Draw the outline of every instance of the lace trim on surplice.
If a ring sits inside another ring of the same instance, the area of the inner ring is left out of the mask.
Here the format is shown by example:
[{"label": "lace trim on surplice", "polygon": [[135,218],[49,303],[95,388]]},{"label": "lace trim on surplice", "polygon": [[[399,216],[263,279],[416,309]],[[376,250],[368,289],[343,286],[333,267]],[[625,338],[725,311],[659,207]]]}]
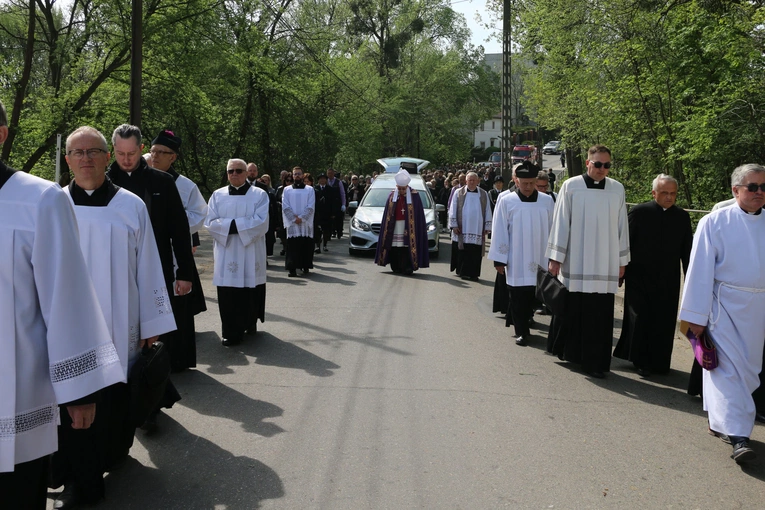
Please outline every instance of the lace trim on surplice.
[{"label": "lace trim on surplice", "polygon": [[14,417],[0,417],[0,440],[11,440],[15,435],[30,431],[38,427],[50,424],[56,420],[58,407],[55,403],[44,407],[19,414]]},{"label": "lace trim on surplice", "polygon": [[111,342],[101,345],[84,353],[50,365],[50,374],[52,383],[57,383],[78,377],[104,366],[114,363],[119,363],[119,358]]}]

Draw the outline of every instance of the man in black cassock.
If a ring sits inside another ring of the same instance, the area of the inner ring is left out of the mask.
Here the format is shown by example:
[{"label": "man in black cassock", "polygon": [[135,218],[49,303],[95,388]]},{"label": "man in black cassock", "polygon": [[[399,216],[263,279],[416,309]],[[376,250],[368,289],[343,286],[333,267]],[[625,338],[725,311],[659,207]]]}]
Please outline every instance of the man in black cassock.
[{"label": "man in black cassock", "polygon": [[631,260],[625,272],[625,294],[622,332],[613,356],[632,361],[640,375],[646,377],[653,373],[665,373],[669,371],[675,332],[680,286],[680,266],[687,271],[693,240],[693,233],[689,214],[675,205],[678,187],[677,181],[669,175],[661,174],[653,182],[652,196],[654,200],[633,207],[628,215]]},{"label": "man in black cassock", "polygon": [[318,176],[318,185],[315,186],[316,209],[315,213],[316,221],[315,243],[316,245],[315,253],[320,253],[322,243],[324,252],[328,251],[327,245],[335,229],[335,219],[342,214],[341,210],[340,195],[339,189],[328,185],[328,175],[323,173]]},{"label": "man in black cassock", "polygon": [[[143,145],[141,130],[135,126],[124,124],[116,128],[112,136],[112,143],[115,160],[110,166],[107,175],[114,184],[137,195],[144,201],[149,213],[159,253],[165,280],[173,311],[179,306],[175,297],[184,296],[191,292],[193,276],[193,264],[192,243],[188,220],[179,192],[172,176],[149,166],[142,156]],[[168,381],[165,395],[160,403],[160,407],[169,408],[181,398],[171,381]],[[179,348],[174,332],[159,337],[169,351],[172,359],[174,350]],[[147,432],[154,431],[158,410],[150,415],[144,428]]]}]

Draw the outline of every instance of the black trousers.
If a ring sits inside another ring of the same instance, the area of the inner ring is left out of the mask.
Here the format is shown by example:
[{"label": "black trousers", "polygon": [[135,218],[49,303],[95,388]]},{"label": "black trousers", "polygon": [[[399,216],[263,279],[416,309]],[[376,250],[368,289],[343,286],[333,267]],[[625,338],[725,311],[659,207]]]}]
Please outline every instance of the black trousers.
[{"label": "black trousers", "polygon": [[196,348],[194,315],[193,310],[195,304],[193,295],[171,296],[170,301],[176,323],[177,330],[161,335],[159,340],[163,342],[168,349],[170,356],[172,370],[177,372],[192,367],[196,367]]},{"label": "black trousers", "polygon": [[295,237],[287,238],[286,243],[286,253],[285,268],[290,271],[294,271],[298,269],[307,270],[313,268],[313,259],[314,241],[312,237]]},{"label": "black trousers", "polygon": [[535,300],[535,286],[508,286],[510,297],[510,311],[512,314],[513,323],[516,336],[520,336],[527,338],[530,334],[529,321],[533,315]]},{"label": "black trousers", "polygon": [[44,457],[16,465],[13,472],[0,473],[0,510],[45,510],[46,506],[47,484],[49,457]]},{"label": "black trousers", "polygon": [[483,246],[465,243],[460,251],[458,242],[452,241],[452,247],[451,270],[455,271],[458,276],[469,278],[476,278],[480,277],[482,258],[482,254]]},{"label": "black trousers", "polygon": [[314,235],[315,243],[318,248],[322,241],[325,246],[327,245],[332,236],[333,231],[333,227],[332,220],[328,220],[317,223]]},{"label": "black trousers", "polygon": [[222,325],[222,337],[236,342],[242,341],[247,330],[255,328],[257,319],[264,320],[265,298],[265,283],[253,288],[217,287],[219,309]]},{"label": "black trousers", "polygon": [[332,226],[333,230],[337,233],[337,239],[342,238],[343,234],[344,226],[344,213],[338,213],[332,221]]}]

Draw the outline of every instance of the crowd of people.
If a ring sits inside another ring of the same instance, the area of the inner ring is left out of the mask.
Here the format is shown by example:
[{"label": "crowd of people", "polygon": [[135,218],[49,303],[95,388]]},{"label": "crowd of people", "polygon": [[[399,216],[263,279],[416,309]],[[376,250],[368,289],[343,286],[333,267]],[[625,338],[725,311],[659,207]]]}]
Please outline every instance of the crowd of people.
[{"label": "crowd of people", "polygon": [[[194,183],[173,170],[183,141],[170,130],[159,131],[145,155],[142,132],[127,123],[114,129],[110,142],[95,128],[82,125],[66,137],[66,161],[74,179],[64,188],[0,164],[0,275],[4,322],[16,325],[0,333],[4,356],[0,362],[0,492],[4,508],[45,508],[46,487],[64,487],[53,507],[67,510],[105,498],[104,476],[127,459],[137,426],[152,434],[161,411],[182,398],[171,382],[140,424],[132,417],[129,381],[138,358],[154,345],[168,349],[173,373],[196,366],[195,316],[207,308],[194,257],[201,227],[213,238],[213,283],[216,288],[224,347],[239,344],[265,320],[267,258],[281,239],[288,277],[311,274],[314,256],[328,252],[331,238],[341,239],[349,205],[359,201],[373,178],[347,174],[344,179],[331,169],[314,177],[299,167],[281,173],[277,189],[255,164],[233,157],[226,164],[227,183],[205,201]],[[669,371],[680,293],[680,269],[686,274],[679,315],[697,337],[710,336],[717,350],[720,365],[710,370],[693,367],[691,381],[709,414],[709,433],[732,445],[734,461],[744,463],[756,457],[748,441],[765,399],[760,373],[765,352],[765,277],[759,262],[765,252],[765,166],[744,164],[732,174],[733,199],[700,220],[694,239],[689,214],[676,206],[677,180],[661,173],[652,184],[653,200],[627,211],[623,185],[608,177],[612,152],[598,144],[589,149],[585,174],[565,180],[556,195],[554,174],[527,161],[515,167],[509,189],[491,167],[463,166],[430,171],[423,176],[443,209],[452,244],[451,270],[464,280],[478,280],[485,251],[496,269],[495,310],[502,310],[515,331],[515,344],[523,346],[530,341],[539,268],[545,269],[567,289],[565,308],[553,310],[546,351],[580,366],[590,377],[605,378],[613,356],[630,360],[643,378]],[[385,206],[375,261],[407,276],[430,265],[421,195],[410,186],[412,169],[401,168]],[[623,331],[612,353],[614,294],[626,282]],[[0,103],[0,146],[8,135],[6,112]]]}]

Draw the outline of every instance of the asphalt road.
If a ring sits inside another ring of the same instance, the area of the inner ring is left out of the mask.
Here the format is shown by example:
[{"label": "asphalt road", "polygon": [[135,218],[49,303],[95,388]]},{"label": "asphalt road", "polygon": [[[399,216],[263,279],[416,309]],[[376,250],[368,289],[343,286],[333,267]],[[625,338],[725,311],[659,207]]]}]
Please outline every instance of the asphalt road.
[{"label": "asphalt road", "polygon": [[98,507],[113,509],[423,509],[763,508],[763,478],[765,474],[765,435],[761,426],[755,428],[752,444],[762,459],[745,471],[729,459],[730,447],[709,435],[700,400],[684,393],[692,357],[689,346],[677,340],[671,374],[642,380],[627,362],[614,360],[606,380],[590,379],[573,366],[544,353],[547,317],[539,317],[537,333],[526,348],[513,345],[512,331],[491,308],[494,268],[485,259],[480,282],[464,282],[449,272],[447,237],[442,235],[443,255],[429,267],[410,277],[397,276],[366,258],[349,257],[346,243],[332,240],[329,253],[316,256],[316,271],[307,277],[287,278],[282,256],[269,261],[266,321],[257,335],[233,349],[220,346],[220,325],[211,275],[210,237],[205,236],[198,257],[209,310],[197,317],[198,368],[172,377],[184,398],[159,419],[160,431],[151,437],[138,430],[129,463],[107,477],[107,500]]}]

